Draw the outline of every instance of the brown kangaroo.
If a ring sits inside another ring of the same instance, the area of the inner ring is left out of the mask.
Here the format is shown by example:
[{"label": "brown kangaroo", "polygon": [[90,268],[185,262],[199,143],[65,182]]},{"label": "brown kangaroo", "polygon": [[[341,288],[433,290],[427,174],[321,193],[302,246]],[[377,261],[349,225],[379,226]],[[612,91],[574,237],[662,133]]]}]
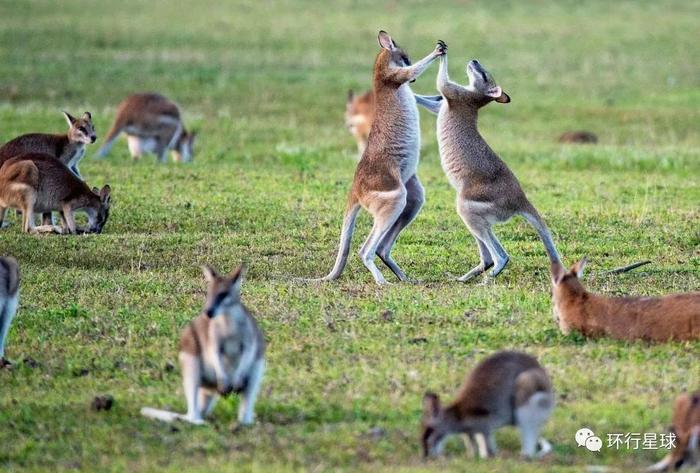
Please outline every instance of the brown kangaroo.
[{"label": "brown kangaroo", "polygon": [[567,271],[561,264],[554,263],[551,268],[553,288],[552,292],[554,317],[562,332],[566,334],[576,330],[588,337],[608,336],[613,338],[625,340],[645,340],[661,342],[672,340],[691,340],[700,338],[700,292],[668,295],[661,297],[607,297],[588,292],[580,282],[586,262],[585,257]]},{"label": "brown kangaroo", "polygon": [[671,431],[676,437],[676,448],[662,460],[648,468],[647,471],[654,472],[676,470],[686,466],[700,466],[700,390],[693,393],[683,393],[676,399],[673,410]]},{"label": "brown kangaroo", "polygon": [[424,202],[424,191],[416,175],[419,158],[420,144],[419,117],[415,99],[409,84],[422,74],[435,59],[445,53],[446,45],[440,41],[434,51],[415,64],[411,64],[405,51],[398,46],[386,32],[380,30],[378,39],[381,50],[375,61],[374,74],[375,115],[367,147],[357,167],[346,207],[341,236],[340,247],[333,270],[321,280],[335,280],[340,276],[347,260],[356,217],[361,207],[366,209],[372,216],[374,221],[372,230],[360,251],[361,259],[378,284],[387,284],[386,280],[374,263],[375,256],[379,256],[401,281],[409,280],[391,256],[391,250],[400,232],[415,219]]},{"label": "brown kangaroo", "polygon": [[118,106],[114,122],[106,136],[105,142],[98,151],[97,158],[103,158],[108,154],[116,138],[123,132],[127,135],[128,146],[133,159],[139,159],[143,154],[154,153],[160,162],[165,162],[167,158],[167,152],[171,149],[175,161],[189,162],[192,158],[195,134],[187,131],[181,118],[180,108],[173,102],[160,94],[152,93],[140,93],[128,96]]},{"label": "brown kangaroo", "polygon": [[[30,233],[48,232],[71,233],[78,233],[73,214],[74,210],[83,210],[88,214],[89,225],[87,232],[100,234],[109,216],[111,188],[106,184],[99,192],[96,188],[91,190],[84,182],[53,156],[42,153],[25,153],[6,161],[0,169],[0,221],[4,220],[7,207],[19,209],[23,212],[23,231]],[[34,212],[44,212],[60,211],[63,225],[62,231],[52,225],[33,226]]]},{"label": "brown kangaroo", "polygon": [[555,402],[550,380],[546,372],[534,357],[523,353],[508,351],[502,351],[488,357],[479,363],[468,376],[453,402],[443,407],[438,396],[429,392],[424,395],[421,439],[424,456],[440,454],[444,440],[451,434],[467,434],[475,450],[483,459],[496,454],[496,446],[493,434],[499,427],[516,424],[521,433],[522,454],[527,457],[540,457],[551,451],[551,444],[539,436],[542,426],[551,415]]}]

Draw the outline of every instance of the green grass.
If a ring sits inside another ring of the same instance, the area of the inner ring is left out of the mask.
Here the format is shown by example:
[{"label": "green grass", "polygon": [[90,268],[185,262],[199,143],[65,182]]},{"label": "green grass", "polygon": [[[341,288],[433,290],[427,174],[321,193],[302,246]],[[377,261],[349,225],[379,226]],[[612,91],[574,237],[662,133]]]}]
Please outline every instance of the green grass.
[{"label": "green grass", "polygon": [[[581,471],[585,465],[605,464],[626,472],[656,461],[664,452],[609,450],[596,455],[575,447],[574,432],[585,425],[600,433],[665,431],[675,395],[700,383],[699,343],[645,344],[563,337],[552,323],[547,259],[534,231],[519,219],[496,228],[513,260],[495,282],[462,284],[451,281],[478,261],[473,241],[454,210],[454,195],[440,168],[432,116],[421,112],[424,144],[419,174],[427,190],[427,203],[417,220],[401,235],[394,257],[419,284],[377,288],[353,251],[343,278],[334,284],[304,285],[292,278],[326,273],[334,260],[344,200],[354,168],[354,142],[341,124],[346,90],[368,87],[378,28],[386,28],[415,60],[430,52],[438,37],[449,43],[452,78],[464,81],[463,62],[477,56],[514,100],[509,106],[491,105],[481,113],[482,132],[519,177],[528,195],[546,218],[566,262],[589,256],[588,287],[600,293],[655,295],[700,288],[700,51],[697,46],[698,2],[391,2],[384,5],[362,0],[321,7],[315,2],[199,2],[198,7],[167,2],[68,1],[0,2],[0,141],[31,131],[63,131],[62,109],[93,112],[100,136],[108,129],[117,102],[132,91],[159,90],[182,104],[187,123],[201,132],[194,164],[158,166],[152,158],[133,164],[121,140],[106,161],[84,160],[81,170],[91,185],[113,185],[113,211],[104,234],[76,237],[23,235],[16,224],[0,233],[0,253],[17,256],[23,274],[21,306],[10,333],[6,355],[19,362],[14,371],[0,371],[0,467],[10,471],[273,471],[433,471],[508,472]],[[202,307],[204,282],[197,267],[205,262],[227,271],[243,260],[250,266],[242,297],[255,311],[269,344],[267,372],[257,409],[259,422],[251,429],[231,434],[237,400],[221,401],[209,426],[172,428],[139,416],[142,405],[185,409],[178,369],[167,371],[167,362],[177,364],[178,332]],[[497,349],[523,349],[538,356],[553,378],[559,403],[543,434],[554,444],[554,454],[540,462],[520,462],[518,436],[512,428],[499,431],[500,459],[481,462],[467,458],[459,441],[449,443],[445,457],[425,463],[420,456],[417,437],[422,393],[431,388],[449,399],[474,363]],[[569,129],[588,129],[600,135],[599,146],[559,146],[555,137]],[[605,269],[648,258],[654,264],[623,276],[603,275]],[[112,394],[117,402],[110,412],[91,412],[89,402],[98,394]],[[414,84],[416,92],[433,93],[436,65]],[[366,214],[359,220],[355,248],[369,230]],[[34,369],[20,362],[28,356],[40,363]]]}]

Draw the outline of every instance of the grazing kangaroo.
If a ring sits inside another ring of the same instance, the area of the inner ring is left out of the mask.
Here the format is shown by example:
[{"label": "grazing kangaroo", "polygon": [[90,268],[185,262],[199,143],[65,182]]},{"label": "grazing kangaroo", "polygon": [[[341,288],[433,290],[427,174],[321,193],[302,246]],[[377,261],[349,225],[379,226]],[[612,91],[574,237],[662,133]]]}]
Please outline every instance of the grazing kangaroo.
[{"label": "grazing kangaroo", "polygon": [[20,280],[18,263],[13,257],[0,257],[0,369],[12,365],[4,356],[5,343],[8,333],[10,325],[16,313],[19,297],[19,284]]},{"label": "grazing kangaroo", "polygon": [[453,402],[443,407],[438,396],[430,391],[423,397],[423,410],[421,439],[424,456],[439,455],[446,437],[453,434],[466,434],[481,458],[486,458],[496,454],[496,445],[493,435],[496,429],[508,425],[516,425],[521,433],[522,454],[527,457],[541,457],[551,451],[551,444],[539,436],[541,427],[550,416],[556,401],[548,375],[533,356],[517,352],[503,351],[490,356],[479,363],[467,378]]},{"label": "grazing kangaroo", "polygon": [[[60,160],[64,164],[77,176],[81,177],[78,166],[85,154],[86,145],[95,142],[97,137],[90,112],[85,112],[80,118],[76,118],[64,111],[63,114],[69,126],[67,134],[60,135],[35,133],[22,135],[8,142],[0,148],[0,166],[9,159],[20,154],[32,152],[49,154]],[[51,214],[47,213],[42,216],[43,224],[51,224]]]},{"label": "grazing kangaroo", "polygon": [[668,295],[661,297],[606,297],[588,292],[580,282],[586,262],[585,258],[572,266],[568,272],[561,264],[553,263],[551,269],[553,288],[552,294],[554,318],[563,333],[567,334],[575,330],[588,337],[608,336],[613,338],[625,340],[644,340],[664,342],[671,340],[692,340],[700,338],[700,292]]},{"label": "grazing kangaroo", "polygon": [[44,153],[56,157],[77,176],[80,177],[78,165],[85,154],[85,145],[96,142],[96,134],[90,112],[85,112],[80,118],[76,118],[64,111],[64,116],[69,126],[68,133],[60,135],[35,133],[22,135],[4,144],[0,149],[0,166],[9,159],[22,153]]},{"label": "grazing kangaroo", "polygon": [[381,50],[375,61],[374,74],[375,115],[367,147],[357,167],[345,211],[338,254],[333,268],[329,274],[320,280],[335,280],[340,276],[346,263],[357,214],[362,206],[372,215],[374,221],[372,229],[360,251],[361,259],[378,284],[387,284],[386,280],[373,262],[377,255],[394,273],[402,281],[409,280],[391,256],[391,250],[399,234],[418,214],[424,202],[424,190],[416,175],[419,158],[420,144],[419,117],[415,99],[409,84],[422,74],[435,59],[445,53],[447,46],[440,41],[433,52],[415,64],[411,64],[405,51],[398,46],[386,32],[380,30],[378,39]]},{"label": "grazing kangaroo", "polygon": [[678,470],[686,466],[700,466],[700,390],[693,393],[683,393],[676,399],[673,410],[671,431],[676,437],[676,447],[664,459],[648,468],[646,471],[653,472]]},{"label": "grazing kangaroo", "polygon": [[143,154],[154,153],[160,162],[165,162],[167,158],[167,152],[171,150],[175,161],[190,162],[193,156],[193,148],[195,133],[191,133],[186,130],[182,121],[179,107],[173,102],[160,94],[152,93],[142,93],[129,96],[119,104],[114,122],[106,137],[105,142],[98,151],[97,157],[102,158],[108,154],[115,140],[122,132],[126,133],[130,153],[133,159],[139,159]]},{"label": "grazing kangaroo", "polygon": [[111,188],[106,184],[99,192],[96,187],[91,190],[84,182],[53,156],[42,153],[26,153],[7,160],[0,169],[0,223],[4,220],[7,208],[20,209],[23,213],[23,230],[29,233],[60,232],[54,225],[45,225],[34,227],[34,212],[49,213],[53,211],[60,211],[63,227],[61,232],[74,234],[78,232],[73,214],[75,210],[83,210],[88,214],[89,225],[87,232],[100,234],[109,216]]},{"label": "grazing kangaroo", "polygon": [[345,125],[356,140],[358,149],[358,156],[361,158],[367,146],[368,139],[374,117],[374,92],[371,90],[359,95],[355,95],[351,89],[347,97],[345,116]]},{"label": "grazing kangaroo", "polygon": [[492,150],[478,131],[477,120],[479,109],[493,101],[500,103],[510,103],[510,98],[495,82],[492,76],[475,60],[470,61],[465,68],[470,82],[466,87],[449,81],[447,55],[442,55],[437,80],[437,87],[443,98],[416,96],[418,103],[437,115],[437,130],[441,163],[450,183],[457,190],[457,211],[476,241],[479,249],[480,263],[457,280],[465,282],[491,268],[490,276],[495,277],[500,273],[509,261],[509,256],[491,229],[493,224],[507,221],[515,215],[521,215],[537,230],[551,262],[560,262],[559,257],[550,233],[544,221],[524,193],[517,179],[502,159]]},{"label": "grazing kangaroo", "polygon": [[242,394],[237,420],[242,424],[251,424],[254,419],[254,406],[263,375],[265,364],[264,358],[265,342],[255,320],[239,299],[244,270],[241,266],[229,276],[220,276],[214,269],[205,266],[203,270],[208,286],[205,308],[182,332],[179,357],[182,370],[183,384],[188,407],[186,415],[144,407],[141,412],[145,416],[169,422],[179,419],[198,424],[213,410],[217,395],[226,396],[233,392]]}]

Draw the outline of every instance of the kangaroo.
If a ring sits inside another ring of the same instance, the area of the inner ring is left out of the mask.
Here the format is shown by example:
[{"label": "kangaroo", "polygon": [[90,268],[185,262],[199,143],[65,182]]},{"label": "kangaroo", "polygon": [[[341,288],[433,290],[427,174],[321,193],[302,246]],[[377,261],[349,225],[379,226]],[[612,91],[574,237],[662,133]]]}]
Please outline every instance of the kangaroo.
[{"label": "kangaroo", "polygon": [[446,437],[453,434],[466,434],[476,452],[483,458],[495,455],[496,447],[493,432],[504,425],[516,425],[520,431],[523,456],[529,457],[542,457],[551,451],[551,444],[539,436],[541,427],[550,416],[555,404],[555,399],[549,377],[534,357],[523,353],[503,351],[488,357],[480,362],[466,379],[453,402],[443,407],[437,394],[428,392],[424,395],[421,440],[424,456],[434,456],[440,454]]},{"label": "kangaroo", "polygon": [[510,103],[510,97],[497,85],[489,72],[476,60],[470,61],[465,68],[470,82],[465,88],[449,80],[447,55],[442,55],[437,78],[437,86],[442,98],[417,96],[418,103],[437,115],[437,130],[441,163],[450,183],[457,190],[457,211],[476,241],[480,256],[480,263],[457,280],[465,282],[492,268],[489,275],[494,278],[503,270],[509,260],[509,256],[493,232],[493,224],[507,221],[515,215],[521,215],[537,230],[551,262],[559,262],[560,259],[548,228],[533,205],[529,202],[517,179],[507,166],[489,146],[480,134],[477,127],[478,110],[493,101],[500,103]]},{"label": "kangaroo", "polygon": [[434,51],[416,63],[412,65],[405,51],[399,47],[386,32],[380,30],[378,39],[381,50],[375,61],[374,76],[375,115],[367,146],[357,167],[347,202],[341,234],[340,246],[334,266],[330,273],[320,280],[335,280],[340,276],[347,260],[356,218],[361,207],[366,209],[372,216],[374,221],[372,229],[360,251],[360,257],[378,284],[387,284],[386,280],[374,263],[377,254],[401,281],[408,281],[407,277],[391,256],[391,250],[400,232],[415,219],[424,202],[424,191],[416,174],[419,159],[420,143],[419,117],[415,99],[409,84],[422,74],[435,59],[445,53],[447,46],[440,40]]},{"label": "kangaroo", "polygon": [[678,470],[685,466],[700,466],[700,390],[693,393],[683,393],[676,399],[673,410],[671,431],[676,437],[676,447],[664,459],[645,470],[651,472]]},{"label": "kangaroo", "polygon": [[374,92],[371,90],[357,96],[351,89],[347,97],[345,116],[345,122],[346,126],[357,142],[358,152],[358,156],[361,158],[367,146],[369,136],[374,116]]},{"label": "kangaroo", "polygon": [[4,357],[5,342],[7,337],[10,325],[16,313],[19,297],[19,287],[20,279],[18,263],[13,257],[0,257],[0,369],[11,365],[11,362]]},{"label": "kangaroo", "polygon": [[64,111],[63,114],[69,126],[68,133],[60,135],[34,133],[22,135],[4,144],[0,149],[0,166],[9,159],[22,153],[44,153],[56,157],[77,176],[81,177],[78,167],[80,160],[84,157],[86,145],[95,142],[97,137],[90,112],[85,112],[80,118],[76,118]]},{"label": "kangaroo", "polygon": [[580,282],[587,260],[584,258],[567,270],[560,264],[553,264],[551,269],[553,288],[552,294],[554,319],[563,333],[568,335],[573,329],[588,337],[607,336],[623,340],[643,340],[663,342],[671,340],[689,340],[700,339],[700,292],[668,295],[661,297],[606,297],[588,292]]},{"label": "kangaroo", "polygon": [[116,138],[123,132],[127,135],[128,147],[133,160],[138,160],[143,154],[154,153],[160,162],[166,162],[168,150],[172,150],[174,161],[190,162],[193,157],[193,146],[196,134],[187,131],[184,126],[179,108],[176,104],[160,94],[152,93],[141,93],[128,96],[118,106],[114,123],[107,134],[104,143],[97,153],[97,158],[104,158],[110,151]]},{"label": "kangaroo", "polygon": [[238,421],[244,425],[251,424],[254,419],[254,406],[265,368],[265,342],[256,321],[241,301],[240,292],[244,269],[242,265],[229,276],[221,276],[212,267],[204,266],[203,272],[209,286],[204,311],[185,327],[181,336],[179,358],[182,370],[183,384],[188,407],[186,415],[144,407],[141,412],[145,416],[169,422],[179,419],[200,425],[215,406],[217,392],[222,397],[234,392],[241,394]]},{"label": "kangaroo", "polygon": [[[52,156],[44,153],[26,153],[7,160],[0,169],[0,223],[4,220],[6,209],[10,207],[20,209],[23,213],[23,230],[28,233],[36,233],[53,232],[74,234],[78,232],[73,213],[76,210],[84,210],[88,216],[89,225],[87,232],[100,234],[109,216],[111,189],[109,185],[105,185],[101,190],[91,189],[64,165]],[[60,211],[64,229],[59,229],[52,225],[44,225],[34,228],[34,212],[51,212]]]}]

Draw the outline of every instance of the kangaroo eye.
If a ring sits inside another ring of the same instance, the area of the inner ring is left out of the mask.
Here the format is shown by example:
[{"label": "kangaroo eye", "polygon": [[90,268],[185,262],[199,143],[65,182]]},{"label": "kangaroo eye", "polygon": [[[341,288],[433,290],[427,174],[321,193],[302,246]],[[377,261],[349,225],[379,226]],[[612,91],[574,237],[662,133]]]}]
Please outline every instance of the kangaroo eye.
[{"label": "kangaroo eye", "polygon": [[85,133],[86,135],[87,131],[86,128],[81,126],[81,127],[78,128],[80,132]]}]

